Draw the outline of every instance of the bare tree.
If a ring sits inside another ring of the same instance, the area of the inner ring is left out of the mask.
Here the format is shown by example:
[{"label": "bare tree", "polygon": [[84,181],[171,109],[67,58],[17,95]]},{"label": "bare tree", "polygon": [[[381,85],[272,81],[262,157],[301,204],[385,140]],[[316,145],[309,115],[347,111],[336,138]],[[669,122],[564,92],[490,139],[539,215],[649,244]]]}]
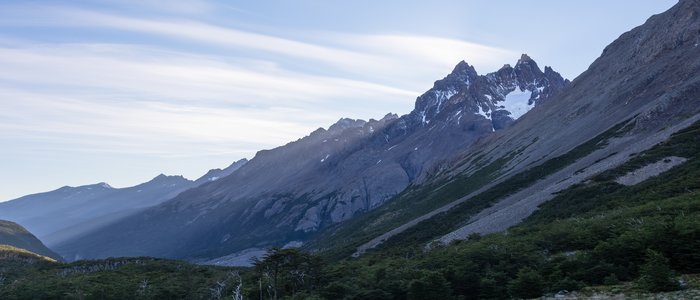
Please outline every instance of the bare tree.
[{"label": "bare tree", "polygon": [[138,288],[137,293],[140,297],[144,297],[147,295],[149,287],[149,283],[148,279],[143,279],[139,284]]},{"label": "bare tree", "polygon": [[219,300],[222,299],[222,296],[225,289],[226,285],[225,281],[217,281],[215,286],[212,288],[210,288],[211,295],[211,299],[215,299]]},{"label": "bare tree", "polygon": [[242,278],[239,273],[240,272],[237,271],[229,273],[230,277],[234,278],[234,281],[236,286],[233,292],[232,299],[235,300],[243,300],[242,290],[243,282]]}]

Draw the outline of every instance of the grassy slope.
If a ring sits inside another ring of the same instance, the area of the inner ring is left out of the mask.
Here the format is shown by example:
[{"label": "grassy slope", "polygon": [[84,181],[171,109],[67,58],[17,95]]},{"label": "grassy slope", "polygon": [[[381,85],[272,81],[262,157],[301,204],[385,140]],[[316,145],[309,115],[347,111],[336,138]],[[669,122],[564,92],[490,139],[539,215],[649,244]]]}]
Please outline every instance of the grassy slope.
[{"label": "grassy slope", "polygon": [[45,256],[34,253],[25,249],[15,247],[10,245],[0,244],[0,260],[17,260],[32,261],[36,261],[57,262],[55,259]]},{"label": "grassy slope", "polygon": [[45,246],[41,241],[19,224],[10,221],[0,220],[0,244],[8,245],[27,250],[31,252],[57,260],[62,260],[61,256],[57,254]]}]

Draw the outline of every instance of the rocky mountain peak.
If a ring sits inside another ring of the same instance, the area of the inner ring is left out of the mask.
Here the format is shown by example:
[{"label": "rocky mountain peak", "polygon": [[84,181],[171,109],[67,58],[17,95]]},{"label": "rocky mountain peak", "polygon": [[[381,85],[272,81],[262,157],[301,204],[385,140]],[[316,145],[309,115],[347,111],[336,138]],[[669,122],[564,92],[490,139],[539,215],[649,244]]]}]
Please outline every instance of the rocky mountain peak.
[{"label": "rocky mountain peak", "polygon": [[475,115],[483,117],[493,123],[485,129],[491,131],[504,128],[517,119],[538,103],[550,98],[559,92],[568,82],[550,67],[546,67],[544,73],[532,58],[526,54],[522,54],[514,67],[507,63],[498,71],[482,76],[478,75],[472,66],[463,61],[457,64],[453,71],[443,79],[435,82],[435,86],[417,99],[415,109],[411,114],[413,123],[426,126],[437,118],[439,121],[461,126],[464,119],[473,119]]},{"label": "rocky mountain peak", "polygon": [[245,158],[241,159],[237,161],[235,161],[230,165],[225,169],[233,168],[236,168],[241,166],[247,163],[249,160]]},{"label": "rocky mountain peak", "polygon": [[169,176],[161,173],[162,174],[160,174],[149,181],[146,183],[172,183],[189,182],[189,180],[180,175]]},{"label": "rocky mountain peak", "polygon": [[387,113],[383,118],[378,121],[383,122],[385,122],[397,119],[400,117],[397,114],[393,113]]},{"label": "rocky mountain peak", "polygon": [[535,61],[526,54],[522,54],[520,59],[517,62],[513,70],[520,84],[519,84],[521,88],[525,88],[523,85],[524,83],[535,82],[543,77],[544,73],[540,69]]},{"label": "rocky mountain peak", "polygon": [[524,53],[523,53],[518,61],[516,65],[523,64],[527,64],[532,62],[533,63],[535,62],[531,57]]},{"label": "rocky mountain peak", "polygon": [[107,189],[113,189],[113,187],[107,183],[105,182],[101,182],[97,184],[100,187]]},{"label": "rocky mountain peak", "polygon": [[[478,76],[478,75],[474,67],[463,60],[457,64],[453,70],[445,79],[450,79],[455,80],[459,82],[467,82],[471,78]],[[441,81],[445,81],[444,79]]]},{"label": "rocky mountain peak", "polygon": [[338,133],[343,131],[349,128],[359,128],[363,127],[366,123],[366,121],[359,119],[341,118],[341,119],[332,125],[328,128],[328,132],[333,133]]}]

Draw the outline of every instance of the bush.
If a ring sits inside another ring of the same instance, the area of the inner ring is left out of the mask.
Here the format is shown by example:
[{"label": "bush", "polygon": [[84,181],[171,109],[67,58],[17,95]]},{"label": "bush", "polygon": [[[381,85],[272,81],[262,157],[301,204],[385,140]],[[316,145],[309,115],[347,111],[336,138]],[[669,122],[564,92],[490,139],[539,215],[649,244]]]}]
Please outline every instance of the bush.
[{"label": "bush", "polygon": [[520,269],[517,276],[514,280],[510,282],[509,287],[510,292],[513,297],[522,298],[533,298],[541,296],[543,293],[543,286],[544,284],[543,279],[539,273],[532,269],[525,267],[527,268]]},{"label": "bush", "polygon": [[447,281],[441,274],[434,272],[426,272],[421,278],[411,281],[408,290],[407,299],[426,300],[432,299],[439,300],[452,298],[452,290],[449,283]]},{"label": "bush", "polygon": [[640,270],[640,277],[638,282],[640,287],[651,292],[663,292],[677,290],[679,289],[679,285],[674,279],[674,272],[669,266],[668,259],[658,252],[651,250],[647,250],[647,260]]}]

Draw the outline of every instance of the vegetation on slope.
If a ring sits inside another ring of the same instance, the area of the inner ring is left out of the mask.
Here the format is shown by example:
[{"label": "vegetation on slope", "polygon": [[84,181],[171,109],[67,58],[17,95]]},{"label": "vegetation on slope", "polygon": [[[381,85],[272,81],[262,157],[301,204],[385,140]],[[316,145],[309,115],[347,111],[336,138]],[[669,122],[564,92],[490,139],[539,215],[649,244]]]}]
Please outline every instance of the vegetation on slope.
[{"label": "vegetation on slope", "polygon": [[49,257],[55,260],[62,260],[61,256],[57,254],[48,248],[30,232],[20,225],[10,221],[0,220],[0,244],[7,245],[26,250],[37,254],[43,256]]},{"label": "vegetation on slope", "polygon": [[57,262],[55,259],[45,256],[37,254],[28,250],[19,248],[9,245],[0,244],[0,260],[18,260],[26,262],[31,263],[42,261],[53,262]]},{"label": "vegetation on slope", "polygon": [[75,262],[69,264],[55,263],[46,261],[29,264],[20,261],[0,260],[0,299],[217,299],[230,298],[235,292],[239,279],[237,269],[194,265],[185,262],[147,258],[122,258],[114,259]]},{"label": "vegetation on slope", "polygon": [[[700,181],[700,122],[672,136],[671,140],[637,155],[625,165],[597,176],[592,180],[563,191],[521,224],[501,233],[483,236],[473,235],[469,239],[426,251],[422,242],[391,245],[358,258],[327,264],[320,257],[291,249],[273,249],[250,269],[240,269],[198,266],[182,262],[141,258],[77,262],[72,264],[0,262],[0,299],[84,298],[124,299],[218,299],[222,298],[247,299],[475,299],[525,298],[555,293],[562,290],[599,293],[601,286],[610,286],[607,291],[655,292],[698,287],[696,277],[682,274],[700,274]],[[613,182],[617,176],[669,156],[688,157],[687,162],[661,175],[634,186],[624,186]]]},{"label": "vegetation on slope", "polygon": [[[480,165],[479,170],[469,175],[463,174],[451,179],[426,184],[419,187],[411,187],[386,204],[370,212],[334,226],[321,233],[315,240],[305,247],[315,250],[332,259],[342,259],[352,254],[357,246],[407,222],[467,195],[486,185],[500,176],[505,165],[525,149],[521,149],[488,163],[483,162],[484,155],[475,154],[469,160],[471,164]],[[514,193],[584,157],[606,145],[609,139],[626,133],[630,128],[625,126],[630,120],[626,120],[560,156],[549,159],[541,164],[514,175],[510,178],[446,212],[424,221],[387,241],[384,247],[395,248],[402,248],[432,239],[460,227],[465,220],[502,198]]]},{"label": "vegetation on slope", "polygon": [[[642,290],[661,291],[678,288],[677,282],[673,280],[674,273],[700,273],[700,263],[700,193],[700,122],[674,135],[671,140],[637,156],[624,166],[597,176],[594,181],[565,190],[521,224],[503,233],[482,236],[474,235],[468,240],[425,252],[422,243],[405,243],[366,255],[360,259],[342,262],[330,268],[331,280],[326,291],[328,298],[367,298],[363,293],[371,291],[385,299],[426,299],[432,293],[419,288],[423,286],[446,286],[451,295],[466,299],[524,297],[536,297],[548,292],[563,290],[577,290],[585,286],[635,281]],[[689,157],[689,162],[635,186],[622,186],[612,180],[619,175],[650,162],[654,162],[669,156]]]}]

